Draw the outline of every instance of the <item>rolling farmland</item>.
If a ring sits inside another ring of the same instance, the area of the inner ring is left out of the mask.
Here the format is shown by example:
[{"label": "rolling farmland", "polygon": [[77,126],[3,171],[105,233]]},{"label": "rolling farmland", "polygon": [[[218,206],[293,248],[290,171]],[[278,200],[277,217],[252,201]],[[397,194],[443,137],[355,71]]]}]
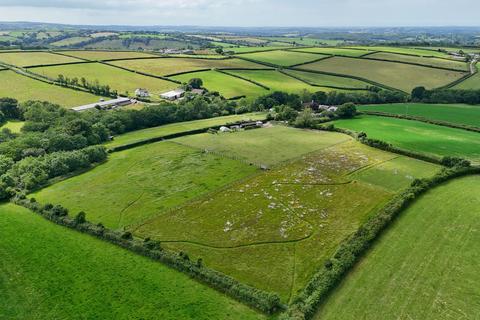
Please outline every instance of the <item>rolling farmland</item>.
[{"label": "rolling farmland", "polygon": [[75,62],[81,62],[81,60],[56,54],[45,52],[17,52],[13,53],[0,53],[0,62],[22,67],[29,66],[40,65],[59,64]]},{"label": "rolling farmland", "polygon": [[128,59],[137,58],[154,57],[158,56],[153,54],[143,52],[127,51],[87,51],[83,50],[81,51],[59,51],[65,54],[83,59],[89,60],[98,61],[113,59]]},{"label": "rolling farmland", "polygon": [[450,319],[475,319],[480,312],[477,284],[480,280],[477,270],[480,259],[476,244],[480,239],[479,229],[480,205],[479,193],[480,176],[473,176],[459,179],[440,186],[428,192],[401,214],[399,218],[349,275],[344,280],[341,285],[323,305],[315,319],[390,319],[388,318],[437,320]]},{"label": "rolling farmland", "polygon": [[370,105],[359,106],[358,111],[372,111],[392,114],[413,116],[417,117],[421,117],[426,119],[443,121],[457,124],[474,126],[476,127],[480,127],[480,107],[476,106],[461,104],[432,104],[410,103],[403,104]]},{"label": "rolling farmland", "polygon": [[62,319],[81,314],[85,318],[119,319],[136,318],[150,319],[160,317],[164,319],[210,319],[214,318],[245,319],[263,319],[263,316],[244,306],[168,267],[89,236],[56,225],[23,208],[9,204],[0,205],[0,229],[2,233],[0,248],[2,255],[0,281],[0,319]]},{"label": "rolling farmland", "polygon": [[[453,89],[470,90],[480,90],[480,74],[478,71],[476,74],[454,86]],[[477,67],[478,69],[478,64]]]},{"label": "rolling farmland", "polygon": [[339,120],[334,122],[336,126],[360,132],[361,131],[366,132],[369,138],[378,139],[388,142],[398,147],[405,149],[437,156],[455,156],[467,158],[478,163],[480,162],[480,141],[478,138],[478,133],[415,121],[374,116],[362,116],[355,119]]},{"label": "rolling farmland", "polygon": [[408,63],[421,64],[427,66],[446,68],[454,69],[464,71],[469,71],[469,66],[466,62],[446,59],[444,58],[436,58],[415,56],[399,54],[391,53],[387,53],[381,52],[368,55],[367,59],[376,59],[394,61],[399,61]]},{"label": "rolling farmland", "polygon": [[320,54],[329,55],[336,55],[343,56],[356,57],[360,57],[371,52],[372,51],[366,50],[368,49],[362,50],[353,49],[347,48],[301,48],[299,49],[295,49],[291,51],[295,51]]},{"label": "rolling farmland", "polygon": [[263,52],[250,53],[239,55],[239,57],[249,59],[274,65],[283,66],[290,66],[304,63],[312,61],[317,60],[323,57],[327,57],[326,55],[324,56],[315,54],[295,52],[291,51],[267,51]]},{"label": "rolling farmland", "polygon": [[294,70],[284,70],[285,73],[292,75],[310,83],[321,86],[329,86],[343,88],[349,88],[364,89],[371,85],[370,84],[362,81],[350,78],[343,77],[317,73],[300,71]]},{"label": "rolling farmland", "polygon": [[431,68],[400,63],[380,61],[375,61],[364,59],[357,59],[341,57],[334,57],[325,60],[301,66],[301,69],[328,72],[338,74],[342,74],[360,77],[370,80],[398,89],[409,92],[415,87],[419,86],[423,86],[430,89],[446,85],[462,77],[465,73],[456,71],[442,70]]}]

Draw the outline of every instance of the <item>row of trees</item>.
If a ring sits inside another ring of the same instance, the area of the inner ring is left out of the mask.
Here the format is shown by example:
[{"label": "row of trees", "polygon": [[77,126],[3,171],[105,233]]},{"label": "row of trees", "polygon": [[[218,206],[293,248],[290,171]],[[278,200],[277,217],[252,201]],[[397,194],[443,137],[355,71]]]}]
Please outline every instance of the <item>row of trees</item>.
[{"label": "row of trees", "polygon": [[86,89],[92,93],[98,95],[106,96],[117,97],[118,93],[117,90],[112,90],[109,85],[104,85],[100,84],[98,80],[91,82],[87,81],[83,76],[79,80],[77,77],[71,78],[65,76],[60,74],[55,81],[59,84],[66,87],[82,87]]},{"label": "row of trees", "polygon": [[475,105],[476,104],[480,104],[480,90],[466,90],[440,89],[428,90],[424,87],[417,87],[412,90],[411,96],[411,100],[416,102],[433,103],[462,103]]}]

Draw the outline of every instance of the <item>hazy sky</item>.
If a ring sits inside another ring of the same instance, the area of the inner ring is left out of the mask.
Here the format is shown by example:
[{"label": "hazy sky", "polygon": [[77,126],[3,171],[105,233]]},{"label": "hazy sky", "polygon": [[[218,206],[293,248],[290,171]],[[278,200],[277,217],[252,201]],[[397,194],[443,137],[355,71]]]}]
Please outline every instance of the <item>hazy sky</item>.
[{"label": "hazy sky", "polygon": [[248,26],[417,26],[480,26],[480,1],[474,0],[321,0],[122,0],[0,0],[0,21],[23,21],[52,22],[78,24],[166,25]]}]

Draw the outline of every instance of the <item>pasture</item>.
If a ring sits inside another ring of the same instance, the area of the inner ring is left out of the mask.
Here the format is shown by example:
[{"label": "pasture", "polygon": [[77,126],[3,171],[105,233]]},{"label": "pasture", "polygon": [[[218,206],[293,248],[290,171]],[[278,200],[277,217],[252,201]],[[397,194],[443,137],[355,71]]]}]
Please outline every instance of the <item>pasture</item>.
[{"label": "pasture", "polygon": [[81,43],[92,39],[89,37],[74,36],[76,37],[72,37],[64,39],[52,43],[49,45],[56,47],[66,47]]},{"label": "pasture", "polygon": [[280,66],[290,66],[304,63],[316,60],[326,56],[316,54],[296,52],[290,51],[277,50],[275,51],[270,51],[250,53],[239,55],[239,57],[251,59],[257,61],[275,65]]},{"label": "pasture", "polygon": [[[160,58],[156,59],[134,60],[114,61],[109,63],[111,64],[146,73],[162,76],[167,76],[173,74],[205,69],[224,68],[265,68],[265,66],[239,59],[209,59],[187,58]],[[191,78],[195,78],[195,74],[190,74]]]},{"label": "pasture", "polygon": [[296,51],[312,53],[318,54],[331,55],[345,56],[352,57],[360,57],[366,54],[370,53],[370,51],[366,49],[364,50],[359,50],[348,48],[327,47],[325,48],[301,48],[292,50],[292,51]]},{"label": "pasture", "polygon": [[427,66],[446,68],[454,69],[464,71],[469,71],[469,66],[466,62],[455,60],[451,60],[439,58],[427,57],[413,56],[400,54],[380,52],[381,53],[377,53],[369,55],[365,58],[383,59],[381,60],[397,61],[409,63],[414,63],[421,64]]},{"label": "pasture", "polygon": [[224,295],[191,279],[186,276],[163,265],[105,242],[69,229],[56,225],[25,209],[11,204],[0,205],[0,228],[2,236],[0,243],[1,260],[0,287],[0,319],[67,319],[76,314],[86,319],[254,319],[265,318],[244,305],[229,299]]},{"label": "pasture", "polygon": [[301,66],[302,69],[335,73],[360,77],[407,92],[418,86],[423,86],[429,89],[440,87],[448,84],[460,78],[466,74],[462,72],[443,70],[419,66],[400,63],[341,57],[335,57]]},{"label": "pasture", "polygon": [[88,51],[80,50],[78,51],[60,51],[62,53],[83,59],[97,61],[101,61],[111,59],[128,59],[135,58],[152,57],[156,57],[156,55],[148,53],[131,51]]},{"label": "pasture", "polygon": [[21,102],[24,102],[30,100],[36,100],[47,101],[58,104],[64,107],[69,108],[85,104],[99,102],[100,97],[87,93],[52,85],[17,74],[12,71],[0,71],[0,97],[9,97],[14,98]]},{"label": "pasture", "polygon": [[25,122],[21,121],[8,121],[0,127],[0,130],[4,129],[8,129],[9,130],[13,133],[20,133],[23,126],[24,126]]},{"label": "pasture", "polygon": [[310,83],[321,86],[330,86],[344,88],[353,88],[366,89],[370,84],[359,80],[337,76],[316,73],[292,70],[284,70],[285,73],[289,74],[304,80]]},{"label": "pasture", "polygon": [[252,113],[236,115],[225,116],[206,119],[183,122],[169,124],[130,132],[114,137],[114,140],[106,143],[106,147],[115,147],[129,144],[158,137],[183,132],[217,126],[224,125],[224,124],[250,120],[264,120],[268,114],[258,112],[260,113]]},{"label": "pasture", "polygon": [[7,52],[3,53],[0,53],[0,61],[5,63],[21,67],[38,65],[59,64],[74,62],[80,62],[81,60],[56,54],[45,52]]},{"label": "pasture", "polygon": [[316,319],[416,319],[435,320],[458,319],[476,319],[480,313],[480,305],[478,301],[478,284],[480,280],[478,269],[480,258],[477,245],[480,240],[480,197],[480,176],[473,176],[455,180],[440,186],[430,191],[405,210],[341,284],[325,302],[320,309]]},{"label": "pasture", "polygon": [[81,79],[83,76],[87,81],[92,83],[98,80],[101,85],[109,85],[111,89],[117,90],[120,93],[125,93],[133,94],[137,88],[147,88],[154,96],[178,87],[178,84],[164,80],[141,75],[98,63],[84,63],[82,64],[46,67],[30,68],[31,71],[40,75],[55,79],[61,74],[67,77]]},{"label": "pasture", "polygon": [[238,46],[230,48],[224,51],[231,51],[235,53],[235,54],[239,54],[255,52],[267,51],[276,50],[280,50],[285,49],[285,46],[281,45],[283,46],[256,46],[252,47],[246,46]]},{"label": "pasture", "polygon": [[359,46],[354,48],[375,51],[385,52],[401,54],[412,55],[427,57],[450,58],[450,55],[444,52],[418,48],[398,47],[377,46],[373,46],[363,47]]},{"label": "pasture", "polygon": [[477,163],[480,162],[480,137],[479,133],[467,131],[462,129],[457,129],[415,121],[392,118],[373,116],[361,116],[353,119],[347,119],[334,121],[335,126],[360,132],[361,131],[365,132],[369,138],[382,140],[401,148],[435,156],[454,156],[467,158]]},{"label": "pasture", "polygon": [[92,221],[101,222],[106,226],[115,229],[126,228],[180,205],[201,195],[254,173],[257,169],[244,163],[204,153],[200,150],[190,148],[169,142],[159,142],[112,154],[107,162],[81,175],[73,177],[37,192],[33,196],[41,202],[52,202],[59,203],[70,209],[73,215],[82,210],[87,213],[87,218]]},{"label": "pasture", "polygon": [[[454,86],[453,89],[470,90],[479,90],[480,88],[480,72],[477,72],[476,74]],[[477,63],[477,68],[479,68],[479,66]]]},{"label": "pasture", "polygon": [[366,105],[356,107],[360,111],[373,111],[394,114],[421,117],[426,119],[443,121],[457,124],[474,126],[476,127],[480,127],[480,106],[476,106],[461,104],[433,104],[411,103],[407,103],[403,104]]},{"label": "pasture", "polygon": [[240,79],[215,71],[202,71],[204,72],[189,73],[171,77],[172,79],[186,83],[193,78],[198,78],[202,79],[204,87],[205,87],[210,91],[217,91],[227,99],[242,96],[253,97],[266,94],[268,91],[261,87],[245,80]]}]

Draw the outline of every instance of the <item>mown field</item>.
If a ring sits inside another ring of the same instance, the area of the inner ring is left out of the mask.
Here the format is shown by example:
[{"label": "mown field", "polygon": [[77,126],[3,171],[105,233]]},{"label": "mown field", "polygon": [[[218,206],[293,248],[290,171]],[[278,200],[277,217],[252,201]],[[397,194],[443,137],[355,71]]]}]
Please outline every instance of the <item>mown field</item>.
[{"label": "mown field", "polygon": [[89,82],[95,82],[97,79],[101,85],[109,85],[111,89],[115,89],[120,93],[128,93],[133,94],[137,88],[145,88],[149,90],[151,94],[156,95],[178,87],[178,84],[164,80],[141,75],[98,63],[85,63],[83,64],[69,65],[46,67],[38,67],[29,69],[33,72],[54,79],[55,79],[61,74],[67,77],[72,78],[76,77],[79,79],[83,77]]},{"label": "mown field", "polygon": [[281,50],[286,48],[283,46],[256,46],[252,47],[244,46],[236,46],[238,47],[227,48],[229,49],[224,51],[231,51],[235,53],[246,53],[263,51],[272,50]]},{"label": "mown field", "polygon": [[[479,90],[480,88],[480,73],[477,72],[476,74],[469,78],[464,81],[461,82],[453,87],[453,89],[457,89],[468,90],[472,89],[475,90]],[[477,68],[479,68],[480,67],[477,63]]]},{"label": "mown field", "polygon": [[366,105],[356,107],[360,111],[373,111],[394,114],[421,117],[426,119],[437,120],[458,124],[480,127],[480,106],[476,106],[461,104],[433,104],[411,103],[407,103],[403,104]]},{"label": "mown field", "polygon": [[102,222],[105,226],[115,229],[120,229],[141,223],[146,219],[175,207],[215,189],[254,173],[257,169],[244,163],[204,153],[200,150],[193,149],[169,142],[160,142],[112,154],[108,162],[95,168],[87,173],[74,177],[40,191],[33,195],[42,202],[58,202],[71,210],[73,214],[82,210],[86,212],[89,219],[96,222]]},{"label": "mown field", "polygon": [[[222,68],[265,68],[265,66],[239,59],[208,59],[186,58],[161,58],[157,59],[135,60],[114,61],[109,63],[119,66],[138,71],[156,75],[165,76],[178,73],[205,69]],[[191,74],[191,78],[195,78],[195,74]]]},{"label": "mown field", "polygon": [[301,48],[292,50],[292,51],[296,51],[312,53],[330,55],[336,55],[354,57],[359,57],[369,53],[370,51],[366,49],[364,50],[359,50],[347,48],[336,48],[330,47],[332,48]]},{"label": "mown field", "polygon": [[400,61],[410,63],[416,63],[428,66],[456,69],[459,70],[469,71],[469,65],[465,62],[453,60],[449,60],[440,58],[425,57],[405,55],[401,54],[389,53],[382,52],[369,55],[367,58],[381,59],[385,60],[394,61]]},{"label": "mown field", "polygon": [[0,263],[0,319],[68,319],[75,315],[88,319],[261,319],[264,317],[247,307],[226,297],[218,292],[192,280],[186,276],[161,264],[89,236],[58,226],[23,208],[9,204],[0,205],[0,229],[2,236],[0,243],[1,258]]},{"label": "mown field", "polygon": [[62,53],[84,59],[98,61],[100,60],[117,59],[142,58],[145,57],[156,57],[156,55],[143,52],[125,51],[86,51],[81,50],[77,51],[60,51]]},{"label": "mown field", "polygon": [[376,51],[388,52],[392,53],[405,54],[421,56],[427,57],[450,58],[450,55],[444,52],[418,48],[398,47],[375,46],[362,47],[360,46],[354,48]]},{"label": "mown field", "polygon": [[253,97],[263,95],[269,92],[265,89],[245,80],[240,79],[215,71],[203,71],[205,72],[200,72],[184,74],[172,77],[174,79],[186,83],[193,78],[201,78],[203,81],[203,85],[210,91],[217,91],[227,99],[242,96]]},{"label": "mown field", "polygon": [[68,63],[71,62],[77,62],[82,61],[75,58],[68,57],[56,54],[45,52],[13,52],[11,53],[0,53],[0,62],[22,67],[27,66]]},{"label": "mown field", "polygon": [[334,57],[325,60],[301,66],[300,68],[355,76],[367,79],[395,88],[408,92],[418,86],[423,86],[430,89],[446,85],[460,78],[466,74],[462,72],[443,70],[419,66],[400,63],[341,57]]},{"label": "mown field", "polygon": [[322,86],[330,86],[344,88],[359,88],[364,89],[371,85],[368,83],[359,80],[348,78],[323,74],[308,72],[292,70],[284,70],[284,72],[304,80],[310,83]]},{"label": "mown field", "polygon": [[255,81],[264,85],[271,89],[269,91],[282,91],[292,93],[298,93],[305,89],[311,92],[314,92],[322,90],[325,91],[329,91],[329,89],[316,87],[310,85],[299,80],[274,70],[271,71],[265,70],[256,71],[252,70],[239,70],[237,71],[227,71],[230,73],[241,77],[247,79]]},{"label": "mown field", "polygon": [[275,65],[282,66],[290,66],[308,62],[316,60],[322,58],[322,55],[289,51],[267,51],[263,52],[249,53],[240,55],[240,57]]},{"label": "mown field", "polygon": [[114,137],[115,139],[105,144],[108,147],[115,147],[153,138],[177,133],[217,126],[240,121],[255,120],[262,120],[266,119],[267,114],[259,112],[260,113],[252,113],[237,115],[233,115],[185,122],[174,123],[156,127],[139,130],[127,133]]},{"label": "mown field", "polygon": [[351,273],[325,302],[317,315],[316,319],[421,319],[429,320],[462,319],[477,319],[480,312],[480,305],[477,285],[480,281],[478,270],[480,259],[477,245],[480,240],[480,197],[480,176],[474,176],[455,180],[431,190],[403,212],[394,224],[354,269]]},{"label": "mown field", "polygon": [[0,71],[0,97],[9,97],[14,98],[21,102],[32,100],[48,101],[69,108],[85,104],[99,102],[100,97],[87,93],[69,89],[58,86],[52,85],[17,74],[12,71]]},{"label": "mown field", "polygon": [[374,116],[361,116],[353,119],[340,120],[333,122],[336,126],[360,132],[361,131],[366,132],[369,138],[383,140],[401,148],[437,156],[457,156],[470,159],[475,162],[480,162],[480,137],[478,133],[464,130],[434,125],[416,121]]},{"label": "mown field", "polygon": [[92,38],[88,37],[74,36],[76,37],[72,37],[64,39],[52,43],[49,45],[56,47],[66,47],[77,44],[87,41],[91,39]]}]

